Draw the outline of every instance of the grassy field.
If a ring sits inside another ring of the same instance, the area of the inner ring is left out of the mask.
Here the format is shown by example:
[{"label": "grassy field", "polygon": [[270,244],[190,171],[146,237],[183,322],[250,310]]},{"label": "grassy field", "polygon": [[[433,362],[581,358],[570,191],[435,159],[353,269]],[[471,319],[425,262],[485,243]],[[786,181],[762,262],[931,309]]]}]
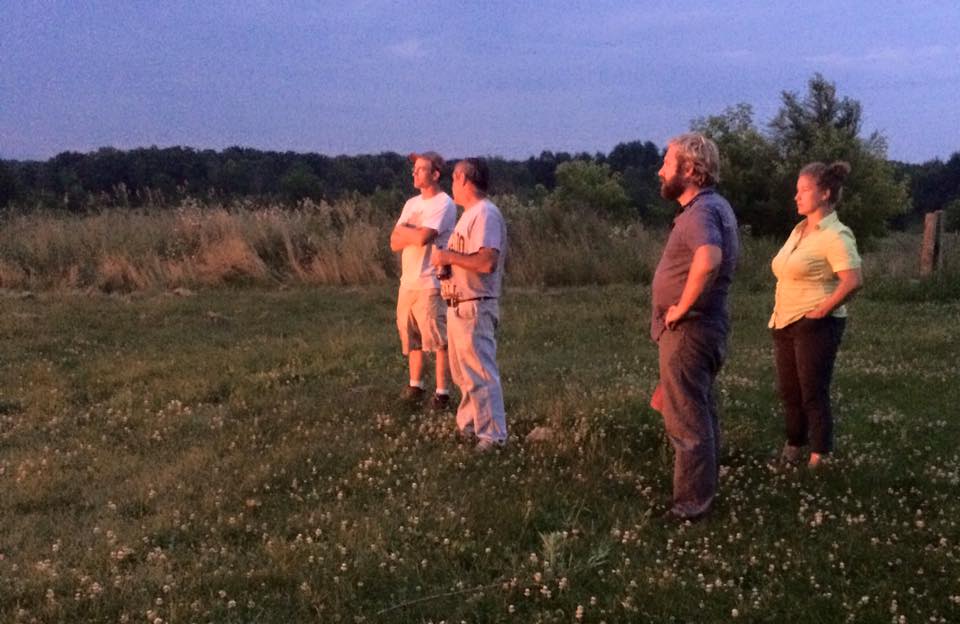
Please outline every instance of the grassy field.
[{"label": "grassy field", "polygon": [[[405,412],[393,401],[406,377],[393,328],[393,287],[216,290],[183,297],[162,294],[5,296],[0,299],[0,494],[0,622],[729,622],[960,622],[960,386],[960,305],[956,301],[897,303],[893,295],[855,301],[835,380],[838,454],[832,468],[814,474],[767,465],[782,442],[767,329],[770,291],[742,286],[734,293],[734,329],[728,363],[720,379],[726,437],[718,508],[710,518],[693,526],[667,527],[657,519],[669,495],[671,456],[658,416],[645,405],[656,378],[654,346],[647,341],[649,291],[641,286],[509,290],[504,302],[499,351],[512,438],[504,452],[478,457],[454,440],[453,416]],[[524,435],[542,424],[560,434],[552,443],[525,443]]]}]

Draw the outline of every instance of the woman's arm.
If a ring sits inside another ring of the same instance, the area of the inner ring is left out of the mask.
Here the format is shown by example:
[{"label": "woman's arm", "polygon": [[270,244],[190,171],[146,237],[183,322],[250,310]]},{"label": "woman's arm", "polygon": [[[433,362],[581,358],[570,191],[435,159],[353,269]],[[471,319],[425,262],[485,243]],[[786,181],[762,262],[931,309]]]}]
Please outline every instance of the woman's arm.
[{"label": "woman's arm", "polygon": [[859,268],[836,272],[839,282],[837,287],[832,294],[815,308],[806,314],[804,318],[817,319],[823,318],[831,314],[834,310],[852,297],[852,295],[862,287],[862,270]]}]

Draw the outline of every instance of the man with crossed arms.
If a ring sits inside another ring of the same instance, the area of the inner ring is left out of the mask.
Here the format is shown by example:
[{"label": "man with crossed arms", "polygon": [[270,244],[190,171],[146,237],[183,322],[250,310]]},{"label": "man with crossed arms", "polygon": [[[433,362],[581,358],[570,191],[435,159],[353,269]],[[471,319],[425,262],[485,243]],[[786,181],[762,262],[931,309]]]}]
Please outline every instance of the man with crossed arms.
[{"label": "man with crossed arms", "polygon": [[447,385],[448,367],[445,306],[440,296],[440,284],[429,261],[431,249],[446,244],[456,220],[456,208],[451,199],[438,185],[444,161],[437,153],[428,151],[421,154],[411,154],[409,158],[413,163],[413,185],[421,192],[407,201],[390,238],[391,251],[401,252],[402,271],[397,306],[397,324],[403,353],[409,360],[410,381],[400,397],[409,404],[418,406],[425,393],[423,378],[424,351],[433,351],[436,355],[436,390],[430,405],[435,410],[446,409],[450,403]]}]

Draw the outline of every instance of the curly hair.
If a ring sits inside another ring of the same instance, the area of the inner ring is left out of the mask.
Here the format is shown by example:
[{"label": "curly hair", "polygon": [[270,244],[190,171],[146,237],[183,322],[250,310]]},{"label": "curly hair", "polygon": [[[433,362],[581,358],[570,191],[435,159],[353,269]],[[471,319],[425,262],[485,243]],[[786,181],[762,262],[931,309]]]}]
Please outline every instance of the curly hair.
[{"label": "curly hair", "polygon": [[682,134],[670,140],[669,145],[674,145],[678,163],[681,168],[688,162],[693,165],[693,172],[692,179],[700,187],[704,187],[716,185],[720,179],[719,171],[720,163],[719,151],[715,143],[703,134],[694,132]]}]

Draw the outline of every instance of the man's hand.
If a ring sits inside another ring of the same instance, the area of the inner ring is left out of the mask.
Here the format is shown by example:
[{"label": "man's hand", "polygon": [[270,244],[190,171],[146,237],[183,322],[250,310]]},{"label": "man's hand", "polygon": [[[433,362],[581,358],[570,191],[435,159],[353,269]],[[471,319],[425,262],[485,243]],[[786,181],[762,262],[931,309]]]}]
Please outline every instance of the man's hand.
[{"label": "man's hand", "polygon": [[677,323],[683,319],[686,315],[686,311],[680,309],[678,305],[671,305],[667,310],[664,319],[665,324],[668,329],[674,329]]},{"label": "man's hand", "polygon": [[437,267],[445,265],[453,265],[461,267],[469,271],[480,273],[490,273],[496,270],[499,256],[499,250],[491,248],[481,247],[477,252],[468,254],[442,249],[433,248],[430,258],[430,264]]},{"label": "man's hand", "polygon": [[450,263],[445,257],[445,251],[436,247],[435,246],[432,250],[430,258],[430,264],[438,268],[442,266]]},{"label": "man's hand", "polygon": [[707,244],[700,246],[695,250],[686,282],[678,302],[668,308],[665,318],[665,323],[669,329],[673,329],[679,321],[686,317],[701,295],[714,278],[722,260],[722,250],[718,246]]}]

